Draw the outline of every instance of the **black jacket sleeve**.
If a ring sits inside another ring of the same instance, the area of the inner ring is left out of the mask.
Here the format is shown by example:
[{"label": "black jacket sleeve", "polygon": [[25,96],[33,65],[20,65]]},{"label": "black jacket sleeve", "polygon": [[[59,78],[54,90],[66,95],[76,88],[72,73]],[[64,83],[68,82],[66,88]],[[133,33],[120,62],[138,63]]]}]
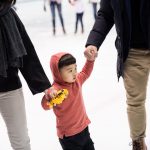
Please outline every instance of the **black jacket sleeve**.
[{"label": "black jacket sleeve", "polygon": [[113,10],[111,6],[111,0],[101,0],[100,4],[100,8],[97,14],[97,17],[95,21],[94,25],[88,37],[87,41],[86,46],[90,45],[94,45],[95,46],[99,49],[99,48],[103,42],[106,36],[112,27],[114,23],[114,15]]},{"label": "black jacket sleeve", "polygon": [[20,70],[28,85],[33,94],[39,93],[44,91],[46,89],[50,87],[51,87],[51,85],[45,73],[38,57],[35,50],[33,45],[27,33],[25,32],[23,35],[23,42],[27,44],[24,44],[27,51],[27,55],[25,56],[24,57],[23,62],[23,66]]},{"label": "black jacket sleeve", "polygon": [[32,93],[35,94],[42,92],[46,89],[50,87],[51,87],[51,85],[45,73],[38,57],[34,47],[27,33],[23,24],[22,23],[18,23],[18,27],[21,33],[21,37],[23,41],[25,49],[26,49],[27,55],[23,57],[23,67],[20,68],[20,70],[28,85]]}]

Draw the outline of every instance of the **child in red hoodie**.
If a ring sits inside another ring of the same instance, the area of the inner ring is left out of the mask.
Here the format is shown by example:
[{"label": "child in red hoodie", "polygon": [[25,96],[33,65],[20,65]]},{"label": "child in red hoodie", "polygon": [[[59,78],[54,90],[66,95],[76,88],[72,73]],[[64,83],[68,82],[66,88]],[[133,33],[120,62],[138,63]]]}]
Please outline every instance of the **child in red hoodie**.
[{"label": "child in red hoodie", "polygon": [[[93,58],[91,54],[91,58],[87,60],[81,72],[77,74],[77,69],[76,60],[71,54],[62,52],[56,54],[52,56],[50,62],[50,66],[53,76],[54,81],[53,86],[54,88],[58,90],[67,89],[68,91],[68,95],[66,99],[60,104],[53,107],[53,110],[56,116],[57,126],[57,134],[59,138],[60,143],[63,149],[64,150],[95,150],[93,141],[90,137],[90,134],[88,128],[90,121],[86,113],[82,93],[82,85],[90,75],[93,69],[94,61],[94,56]],[[44,95],[42,102],[42,107],[46,110],[50,109],[48,105],[47,100]]]}]

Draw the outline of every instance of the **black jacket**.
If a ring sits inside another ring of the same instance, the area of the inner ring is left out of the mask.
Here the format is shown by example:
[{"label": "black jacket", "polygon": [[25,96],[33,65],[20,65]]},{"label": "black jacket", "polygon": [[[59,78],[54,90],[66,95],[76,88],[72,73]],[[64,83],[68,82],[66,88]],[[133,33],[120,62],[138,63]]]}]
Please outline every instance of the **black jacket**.
[{"label": "black jacket", "polygon": [[[131,7],[130,0],[101,0],[100,4],[100,8],[94,25],[93,28],[90,33],[87,41],[86,46],[89,45],[93,45],[97,47],[99,50],[99,48],[103,42],[106,36],[114,24],[116,29],[117,35],[115,43],[116,48],[118,53],[117,64],[117,72],[118,78],[121,76],[123,76],[123,65],[128,56],[129,51],[130,47],[131,31]],[[143,20],[141,20],[143,29],[146,29],[146,25],[150,26],[150,21],[148,21],[150,17],[150,13],[148,17],[147,16],[147,12],[143,11],[147,7],[149,7],[149,4],[148,5],[144,2],[150,0],[143,0],[141,4],[141,15]],[[148,33],[150,33],[150,29],[147,33],[147,31],[144,31],[145,35],[148,41]],[[150,47],[150,39],[149,41],[149,49]]]},{"label": "black jacket", "polygon": [[[0,41],[5,47],[9,48],[9,52],[11,53],[10,48],[13,48],[12,50],[16,51],[18,50],[19,51],[17,46],[21,47],[20,44],[22,44],[26,51],[26,54],[22,56],[22,64],[24,64],[20,67],[14,67],[10,64],[8,62],[7,75],[6,77],[0,76],[0,92],[5,92],[17,89],[21,87],[21,82],[18,75],[18,71],[20,71],[21,72],[29,87],[32,93],[34,94],[42,92],[46,89],[50,87],[51,85],[42,67],[39,59],[37,55],[34,47],[24,27],[24,26],[19,19],[17,15],[17,13],[16,15],[11,7],[10,9],[8,9],[7,13],[2,14],[0,17],[0,33],[5,32],[4,27],[6,27],[7,24],[12,26],[11,28],[15,29],[16,27],[19,34],[19,39],[13,32],[13,37],[12,34],[9,38],[7,37],[8,40],[4,43],[4,38],[3,34],[0,34]],[[7,19],[7,15],[8,17],[10,16],[16,20],[15,25],[16,25],[15,28],[12,28],[15,26],[13,26],[11,21],[13,19]],[[3,47],[0,48],[1,51],[5,51],[7,49],[3,49]],[[13,46],[10,47],[10,44],[13,40],[14,44],[12,43]],[[19,40],[18,41],[13,39],[17,38]],[[3,19],[3,17],[6,17],[6,19]],[[20,42],[20,38],[21,39],[22,42]],[[7,55],[6,58],[9,58]],[[6,30],[10,30],[10,28],[9,29]]]}]

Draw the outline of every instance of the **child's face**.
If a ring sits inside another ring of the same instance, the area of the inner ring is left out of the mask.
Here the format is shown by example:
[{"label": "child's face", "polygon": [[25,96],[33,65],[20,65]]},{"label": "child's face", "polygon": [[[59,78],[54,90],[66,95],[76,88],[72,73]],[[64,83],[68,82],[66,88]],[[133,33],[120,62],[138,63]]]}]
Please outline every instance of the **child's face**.
[{"label": "child's face", "polygon": [[63,80],[68,83],[72,83],[75,82],[76,78],[77,70],[77,65],[76,64],[73,64],[66,66],[60,69],[60,74]]}]

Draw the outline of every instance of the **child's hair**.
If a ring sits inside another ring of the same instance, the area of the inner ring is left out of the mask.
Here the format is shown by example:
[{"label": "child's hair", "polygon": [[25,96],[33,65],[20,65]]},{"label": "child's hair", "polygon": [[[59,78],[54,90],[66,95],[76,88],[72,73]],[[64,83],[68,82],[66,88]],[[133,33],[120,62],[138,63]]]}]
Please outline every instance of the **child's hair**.
[{"label": "child's hair", "polygon": [[72,65],[70,64],[75,64],[76,62],[75,56],[74,58],[71,54],[66,54],[62,56],[59,61],[58,66],[59,69],[63,68],[65,66]]}]

